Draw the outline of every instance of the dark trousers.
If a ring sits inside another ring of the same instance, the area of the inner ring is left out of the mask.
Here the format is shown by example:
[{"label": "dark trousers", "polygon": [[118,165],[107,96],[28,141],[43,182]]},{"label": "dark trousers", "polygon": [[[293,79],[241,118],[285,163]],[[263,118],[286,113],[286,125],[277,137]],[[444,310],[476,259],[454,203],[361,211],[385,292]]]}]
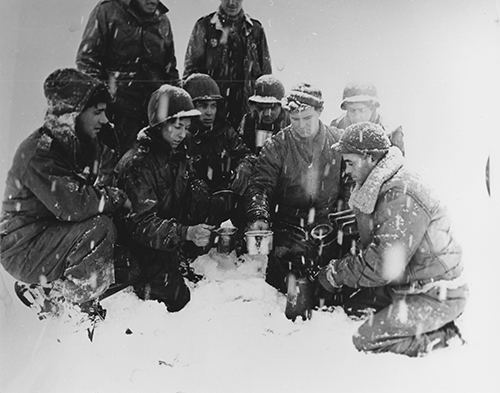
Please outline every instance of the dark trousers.
[{"label": "dark trousers", "polygon": [[27,245],[23,245],[22,249],[6,258],[2,256],[2,263],[7,271],[18,280],[30,284],[52,284],[60,289],[67,300],[76,303],[82,303],[97,297],[103,293],[114,280],[113,267],[113,249],[116,237],[116,230],[111,218],[104,215],[100,215],[81,222],[54,222],[48,225],[44,231]]},{"label": "dark trousers", "polygon": [[139,265],[140,275],[134,286],[135,291],[140,298],[147,300],[156,300],[164,303],[169,312],[175,312],[180,310],[190,301],[190,292],[179,269],[179,256],[177,251],[165,251],[155,250],[135,244],[132,248],[132,253]]}]

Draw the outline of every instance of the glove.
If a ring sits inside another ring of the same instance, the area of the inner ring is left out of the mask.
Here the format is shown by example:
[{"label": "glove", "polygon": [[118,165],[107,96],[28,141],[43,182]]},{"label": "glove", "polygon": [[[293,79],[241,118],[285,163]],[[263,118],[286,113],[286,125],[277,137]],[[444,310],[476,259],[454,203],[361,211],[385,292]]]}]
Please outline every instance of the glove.
[{"label": "glove", "polygon": [[341,284],[335,281],[336,270],[336,266],[339,260],[332,259],[326,266],[322,268],[318,275],[318,280],[321,285],[325,289],[330,292],[336,292],[336,289],[341,287]]}]

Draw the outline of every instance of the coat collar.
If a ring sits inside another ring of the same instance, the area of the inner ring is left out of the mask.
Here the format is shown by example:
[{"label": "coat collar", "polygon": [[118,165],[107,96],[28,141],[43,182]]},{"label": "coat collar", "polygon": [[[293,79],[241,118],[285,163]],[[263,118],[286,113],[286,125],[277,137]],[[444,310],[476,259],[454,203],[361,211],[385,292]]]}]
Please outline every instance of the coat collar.
[{"label": "coat collar", "polygon": [[131,7],[131,0],[114,0],[115,2],[119,4],[129,13],[136,19],[139,21],[153,21],[155,20],[162,15],[167,13],[170,10],[160,1],[158,4],[157,10],[155,12],[152,16],[148,17],[141,16],[134,11],[133,7]]},{"label": "coat collar", "polygon": [[381,160],[377,164],[370,173],[360,188],[357,184],[350,196],[349,204],[351,208],[355,208],[366,214],[372,214],[374,210],[383,184],[389,179],[403,166],[404,160],[401,151],[395,146],[389,148],[387,155]]}]

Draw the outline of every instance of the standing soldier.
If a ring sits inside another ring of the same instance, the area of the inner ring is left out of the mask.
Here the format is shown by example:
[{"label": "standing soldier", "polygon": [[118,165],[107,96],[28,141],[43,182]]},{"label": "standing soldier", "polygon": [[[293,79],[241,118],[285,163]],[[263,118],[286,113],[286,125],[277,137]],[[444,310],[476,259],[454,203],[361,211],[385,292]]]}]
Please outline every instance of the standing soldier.
[{"label": "standing soldier", "polygon": [[336,146],[346,163],[346,171],[357,184],[348,201],[355,213],[360,236],[360,246],[350,255],[332,261],[320,274],[319,279],[323,286],[331,291],[345,285],[359,290],[350,302],[362,299],[366,301],[365,307],[373,307],[376,312],[359,329],[353,340],[357,350],[373,352],[390,352],[414,356],[420,356],[435,348],[447,346],[451,338],[460,334],[453,321],[464,311],[468,289],[462,276],[461,248],[456,242],[452,234],[449,220],[441,204],[417,176],[406,169],[401,151],[392,145],[383,128],[369,121],[349,126]]},{"label": "standing soldier", "polygon": [[1,262],[6,271],[20,282],[16,282],[16,293],[29,306],[29,296],[36,302],[31,305],[39,308],[39,316],[58,315],[64,310],[63,303],[78,304],[85,309],[106,290],[113,281],[113,266],[116,231],[111,216],[121,208],[129,205],[125,193],[111,186],[112,173],[118,157],[100,141],[99,134],[109,124],[104,111],[110,98],[105,85],[93,78],[74,69],[60,69],[50,74],[43,85],[48,104],[44,125],[29,136],[18,149],[7,177],[0,232]]},{"label": "standing soldier", "polygon": [[114,123],[118,133],[119,149],[122,155],[131,147],[139,130],[147,125],[146,105],[152,92],[165,83],[177,85],[179,77],[175,58],[173,37],[170,22],[166,14],[169,10],[158,0],[101,0],[91,12],[77,53],[76,64],[79,69],[105,82],[114,100],[110,109],[110,119]]},{"label": "standing soldier", "polygon": [[404,155],[404,136],[402,126],[394,127],[390,127],[383,121],[381,116],[378,111],[380,104],[378,99],[376,87],[369,83],[350,83],[344,88],[343,97],[340,108],[345,111],[344,115],[335,119],[331,122],[330,126],[343,130],[349,126],[357,123],[369,121],[382,126],[388,135],[393,145],[398,147]]},{"label": "standing soldier", "polygon": [[199,19],[194,26],[186,52],[185,61],[184,79],[194,73],[202,73],[210,75],[218,84],[221,92],[225,99],[225,110],[228,120],[234,128],[238,127],[242,117],[248,108],[248,97],[253,94],[255,81],[260,75],[272,73],[271,62],[264,29],[259,21],[244,13],[242,6],[242,0],[222,0],[218,10]]},{"label": "standing soldier", "polygon": [[283,85],[277,78],[272,75],[263,75],[256,80],[254,95],[249,98],[249,103],[250,111],[245,114],[240,125],[239,131],[242,136],[245,143],[254,153],[258,153],[267,139],[281,130],[290,124],[288,112],[283,109],[281,105],[281,101],[286,93]]}]

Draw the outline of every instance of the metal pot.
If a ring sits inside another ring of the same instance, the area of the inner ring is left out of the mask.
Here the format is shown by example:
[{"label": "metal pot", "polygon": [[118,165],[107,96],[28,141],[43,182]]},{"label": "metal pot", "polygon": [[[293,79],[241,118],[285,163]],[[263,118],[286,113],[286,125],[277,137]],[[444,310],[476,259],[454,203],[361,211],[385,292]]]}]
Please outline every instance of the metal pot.
[{"label": "metal pot", "polygon": [[248,255],[268,255],[272,249],[273,232],[270,230],[253,230],[245,232]]},{"label": "metal pot", "polygon": [[217,252],[221,254],[230,254],[234,250],[235,246],[235,235],[238,229],[234,227],[222,227],[215,230],[217,246]]},{"label": "metal pot", "polygon": [[269,138],[273,135],[273,131],[263,130],[259,129],[255,131],[255,146],[258,147],[262,147]]}]

